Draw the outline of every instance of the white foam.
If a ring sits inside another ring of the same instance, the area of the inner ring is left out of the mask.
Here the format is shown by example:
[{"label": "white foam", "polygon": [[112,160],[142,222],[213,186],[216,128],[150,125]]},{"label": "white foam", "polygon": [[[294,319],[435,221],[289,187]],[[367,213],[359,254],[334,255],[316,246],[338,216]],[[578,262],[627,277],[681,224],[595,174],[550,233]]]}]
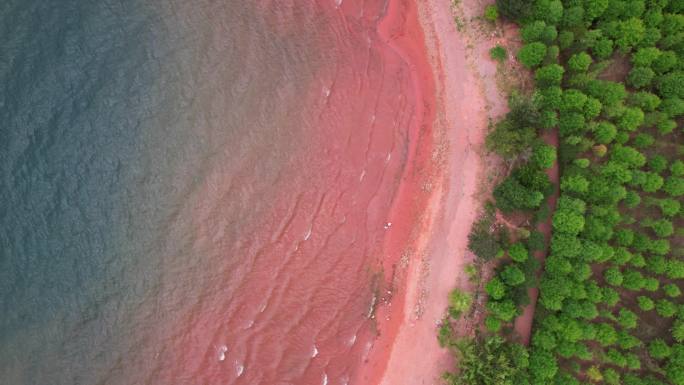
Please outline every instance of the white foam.
[{"label": "white foam", "polygon": [[389,229],[392,225],[392,223],[391,222],[387,222],[384,226],[385,231],[386,230]]},{"label": "white foam", "polygon": [[386,163],[388,163],[390,161],[391,157],[391,153],[388,153],[386,159]]},{"label": "white foam", "polygon": [[355,334],[350,338],[349,343],[350,346],[354,344],[357,338],[357,335]]},{"label": "white foam", "polygon": [[336,7],[340,7],[343,1],[344,0],[334,0]]},{"label": "white foam", "polygon": [[240,364],[236,361],[236,371],[237,377],[239,377],[243,374],[244,370],[244,366]]},{"label": "white foam", "polygon": [[364,178],[366,174],[366,170],[364,169],[360,175],[359,179],[360,183]]},{"label": "white foam", "polygon": [[330,96],[331,92],[330,88],[326,87],[324,87],[323,90],[326,98],[328,98]]},{"label": "white foam", "polygon": [[313,351],[311,357],[314,358],[317,356],[318,356],[319,352],[315,344],[313,347]]},{"label": "white foam", "polygon": [[323,378],[322,385],[327,385],[328,383],[328,377],[326,373],[324,373]]},{"label": "white foam", "polygon": [[228,348],[226,345],[221,345],[218,349],[218,360],[220,361],[224,361],[226,357],[225,354],[227,352]]},{"label": "white foam", "polygon": [[307,241],[310,237],[312,233],[312,229],[310,226],[307,232],[304,237],[304,241]]}]

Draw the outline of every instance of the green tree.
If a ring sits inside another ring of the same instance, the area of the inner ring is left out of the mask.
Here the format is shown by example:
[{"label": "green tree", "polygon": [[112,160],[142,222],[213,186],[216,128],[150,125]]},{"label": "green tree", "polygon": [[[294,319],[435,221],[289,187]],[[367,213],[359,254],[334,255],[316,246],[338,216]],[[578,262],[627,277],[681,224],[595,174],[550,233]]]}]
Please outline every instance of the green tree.
[{"label": "green tree", "polygon": [[675,315],[677,311],[676,305],[670,301],[665,299],[661,299],[656,302],[655,308],[657,313],[662,317],[669,318]]},{"label": "green tree", "polygon": [[542,169],[547,169],[552,167],[556,159],[556,148],[552,146],[541,143],[537,143],[533,148],[531,160],[533,164]]},{"label": "green tree", "polygon": [[573,55],[569,58],[567,62],[567,66],[570,71],[577,72],[586,72],[589,68],[592,62],[591,56],[585,52],[581,52]]},{"label": "green tree", "polygon": [[544,197],[542,193],[538,191],[531,190],[522,185],[516,178],[509,177],[495,188],[493,194],[498,208],[505,212],[510,212],[521,209],[535,209],[540,205]]},{"label": "green tree", "polygon": [[617,128],[612,124],[606,121],[602,121],[597,124],[594,129],[594,137],[597,142],[604,144],[608,144],[614,140],[617,134]]},{"label": "green tree", "polygon": [[675,340],[679,343],[680,343],[684,342],[684,320],[680,319],[679,319],[675,321],[671,330],[672,335]]},{"label": "green tree", "polygon": [[522,20],[529,16],[531,10],[528,2],[524,0],[496,0],[496,6],[501,16],[507,19],[514,21]]},{"label": "green tree", "polygon": [[523,271],[519,268],[513,264],[509,264],[504,268],[500,274],[502,279],[507,285],[512,286],[516,286],[520,285],[525,282],[525,275]]},{"label": "green tree", "polygon": [[672,283],[663,286],[663,290],[666,295],[671,298],[676,298],[680,296],[681,295],[681,291],[678,286]]},{"label": "green tree", "polygon": [[663,186],[664,191],[668,193],[671,197],[678,197],[684,194],[684,178],[678,177],[668,177],[664,183],[664,188]]},{"label": "green tree", "polygon": [[661,51],[655,47],[646,47],[640,48],[630,57],[632,62],[635,67],[650,67],[653,62],[661,55]]},{"label": "green tree", "polygon": [[632,329],[636,328],[638,319],[637,315],[633,312],[627,309],[623,308],[619,310],[618,322],[623,328],[628,329]]},{"label": "green tree", "polygon": [[655,76],[655,72],[651,69],[647,67],[633,67],[629,74],[627,78],[627,83],[633,87],[638,89],[646,87],[650,85],[653,80]]},{"label": "green tree", "polygon": [[542,87],[557,86],[561,83],[564,72],[564,68],[557,64],[550,64],[540,68],[535,71],[535,79],[538,86]]},{"label": "green tree", "polygon": [[585,223],[584,217],[581,214],[571,210],[557,210],[554,216],[552,221],[553,227],[556,231],[563,233],[574,235],[578,234],[583,230]]},{"label": "green tree", "polygon": [[669,357],[671,353],[670,346],[665,343],[662,339],[658,338],[650,342],[648,347],[649,355],[653,358],[657,360],[663,359]]},{"label": "green tree", "polygon": [[672,176],[679,177],[684,176],[684,163],[680,160],[675,160],[671,165],[670,167],[670,171],[672,175]]},{"label": "green tree", "polygon": [[[545,383],[545,380],[548,380],[554,377],[558,370],[558,365],[555,357],[548,351],[541,349],[533,349],[530,355],[530,364],[529,368],[532,376],[535,380],[541,383]],[[494,382],[490,383],[494,385]],[[480,383],[485,384],[486,382]]]},{"label": "green tree", "polygon": [[506,292],[505,284],[503,282],[499,277],[494,277],[486,284],[485,289],[488,295],[492,298],[496,300],[502,299],[505,296]]},{"label": "green tree", "polygon": [[619,286],[622,284],[623,280],[624,279],[622,274],[619,269],[615,267],[607,268],[604,272],[604,278],[609,285],[615,286]]},{"label": "green tree", "polygon": [[596,326],[596,340],[603,346],[610,346],[616,343],[618,338],[617,332],[615,331],[614,327],[609,324],[605,323],[597,323]]},{"label": "green tree", "polygon": [[635,291],[641,290],[645,284],[645,280],[643,276],[639,271],[633,270],[627,270],[623,275],[623,281],[622,285],[627,289]]},{"label": "green tree", "polygon": [[669,220],[665,219],[660,219],[656,220],[650,219],[646,219],[642,221],[642,226],[651,228],[657,236],[663,238],[668,237],[673,234],[674,230],[674,226]]},{"label": "green tree", "polygon": [[643,296],[639,296],[638,298],[637,296],[637,303],[640,309],[644,311],[649,311],[654,309],[655,308],[655,304],[653,300],[647,297]]},{"label": "green tree", "polygon": [[533,42],[524,45],[518,52],[517,55],[518,60],[525,66],[528,68],[532,68],[537,66],[542,63],[543,60],[546,55],[547,49],[546,45],[540,42]]},{"label": "green tree", "polygon": [[638,108],[634,107],[630,107],[624,109],[622,114],[618,120],[617,127],[623,130],[628,131],[634,131],[643,123],[644,119],[644,114],[642,110]]},{"label": "green tree", "polygon": [[529,255],[528,251],[524,244],[519,242],[515,242],[517,243],[512,244],[508,251],[508,253],[512,260],[521,263],[525,262],[528,259]]}]

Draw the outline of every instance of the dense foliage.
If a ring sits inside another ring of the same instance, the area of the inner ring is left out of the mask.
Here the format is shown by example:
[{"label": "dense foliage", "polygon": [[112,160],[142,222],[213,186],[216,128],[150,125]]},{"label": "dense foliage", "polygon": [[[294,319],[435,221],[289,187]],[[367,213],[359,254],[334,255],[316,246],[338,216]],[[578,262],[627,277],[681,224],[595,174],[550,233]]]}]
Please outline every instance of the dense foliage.
[{"label": "dense foliage", "polygon": [[[487,139],[487,147],[513,165],[511,173],[494,188],[495,207],[505,215],[515,212],[530,213],[538,221],[548,216],[545,200],[554,189],[544,171],[558,160],[561,170],[560,197],[551,218],[552,239],[541,277],[537,281],[535,258],[530,258],[532,251],[544,249],[534,237],[496,238],[490,222],[488,244],[476,225],[470,248],[489,260],[499,257],[494,276],[485,284],[488,336],[478,336],[460,348],[459,374],[446,375],[452,384],[569,384],[592,383],[621,384],[684,384],[684,235],[681,206],[684,193],[684,170],[681,121],[684,108],[684,2],[676,0],[496,0],[497,14],[520,25],[523,44],[516,55],[521,64],[533,72],[536,89],[529,93],[513,93],[508,115],[495,125]],[[529,354],[511,341],[507,328],[528,302],[527,288],[538,285],[540,293]],[[538,141],[545,130],[556,130],[560,136],[559,150]],[[513,351],[525,358],[525,363],[512,369]]]}]

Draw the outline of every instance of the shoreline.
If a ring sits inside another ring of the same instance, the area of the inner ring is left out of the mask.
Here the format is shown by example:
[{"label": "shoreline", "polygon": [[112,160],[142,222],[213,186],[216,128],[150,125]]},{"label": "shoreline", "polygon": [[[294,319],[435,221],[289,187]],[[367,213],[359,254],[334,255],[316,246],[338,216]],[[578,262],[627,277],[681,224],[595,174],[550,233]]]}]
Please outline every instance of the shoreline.
[{"label": "shoreline", "polygon": [[[397,10],[397,1],[391,2],[386,16],[381,23],[379,31],[384,38],[390,35],[392,47],[400,53],[409,44],[409,56],[416,42],[411,46],[409,34],[391,35],[397,17],[417,30],[423,45],[425,58],[433,80],[433,100],[429,100],[423,84],[417,84],[418,92],[428,108],[434,108],[431,134],[436,140],[432,148],[432,168],[428,180],[430,187],[426,210],[414,226],[414,236],[409,243],[410,252],[402,279],[391,302],[380,307],[377,314],[380,335],[375,341],[369,357],[355,383],[396,385],[437,384],[442,373],[453,365],[450,353],[438,346],[437,327],[446,310],[448,293],[456,287],[466,289],[471,287],[463,268],[474,259],[467,249],[467,237],[481,207],[479,196],[485,163],[480,155],[490,120],[502,115],[507,111],[506,98],[499,92],[496,80],[497,64],[488,57],[488,50],[495,44],[493,38],[475,39],[457,30],[451,2],[447,0],[424,0],[416,4],[404,4]],[[481,15],[485,5],[476,0],[465,0],[461,6],[464,14],[470,13],[470,17]],[[474,330],[475,325],[467,325],[466,332]],[[415,85],[416,65],[412,65]],[[407,189],[403,181],[401,190]],[[416,25],[410,25],[412,17]]]}]

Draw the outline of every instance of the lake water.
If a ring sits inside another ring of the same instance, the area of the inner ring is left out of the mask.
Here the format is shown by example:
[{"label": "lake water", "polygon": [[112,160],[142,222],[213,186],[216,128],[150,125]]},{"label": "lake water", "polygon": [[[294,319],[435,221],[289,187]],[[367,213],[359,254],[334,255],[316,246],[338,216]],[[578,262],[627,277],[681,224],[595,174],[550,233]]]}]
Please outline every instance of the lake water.
[{"label": "lake water", "polygon": [[386,235],[393,230],[389,216],[408,159],[411,128],[415,123],[416,100],[408,64],[378,35],[377,26],[388,5],[383,1],[300,0],[276,1],[6,0],[0,4],[0,286],[0,375],[2,384],[265,384],[344,384],[351,381],[366,356],[375,335],[372,311],[386,282],[381,266]]}]

